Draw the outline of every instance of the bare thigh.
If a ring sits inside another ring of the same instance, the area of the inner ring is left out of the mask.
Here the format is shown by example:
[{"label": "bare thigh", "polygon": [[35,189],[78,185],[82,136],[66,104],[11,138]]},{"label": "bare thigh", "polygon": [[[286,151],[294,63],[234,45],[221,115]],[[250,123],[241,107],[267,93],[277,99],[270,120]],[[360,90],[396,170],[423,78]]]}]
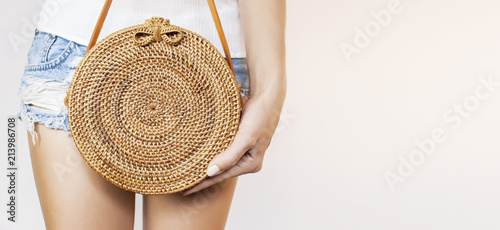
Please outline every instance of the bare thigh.
[{"label": "bare thigh", "polygon": [[183,196],[179,193],[164,195],[143,195],[143,230],[167,230],[171,229],[182,230],[197,230],[201,229],[206,230],[220,230],[224,229],[229,211],[237,180],[237,177],[212,186],[193,194],[187,196]]},{"label": "bare thigh", "polygon": [[79,153],[73,139],[61,130],[52,129],[40,124],[36,123],[35,130],[38,134],[38,139],[35,146],[31,140],[31,136],[28,131],[28,136],[31,158],[36,185],[46,226],[48,230],[70,229],[75,230],[86,229],[104,229],[109,230],[118,229],[122,230],[133,229],[134,219],[135,193],[125,191],[108,182],[95,172],[84,160]]}]

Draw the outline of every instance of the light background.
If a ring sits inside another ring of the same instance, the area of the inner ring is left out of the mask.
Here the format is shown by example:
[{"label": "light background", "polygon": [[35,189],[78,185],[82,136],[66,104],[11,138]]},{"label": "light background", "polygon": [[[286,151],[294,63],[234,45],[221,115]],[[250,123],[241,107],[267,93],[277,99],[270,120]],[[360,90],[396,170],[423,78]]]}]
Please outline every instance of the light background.
[{"label": "light background", "polygon": [[[282,229],[387,230],[500,229],[500,145],[500,86],[494,86],[488,98],[480,99],[458,126],[444,119],[442,115],[457,116],[453,109],[455,105],[467,103],[473,105],[476,87],[481,87],[480,76],[500,83],[500,2],[495,0],[422,0],[418,1],[358,0],[341,1],[313,0],[305,1],[287,0],[287,50],[288,94],[278,130],[266,154],[263,170],[257,174],[243,176],[239,180],[226,229]],[[0,48],[3,74],[0,86],[1,105],[0,162],[2,175],[6,174],[6,118],[17,114],[18,102],[15,96],[30,43],[30,31],[22,26],[29,24],[40,8],[39,1],[5,1],[0,10],[1,25]],[[32,173],[24,126],[18,121],[18,189],[17,224],[7,223],[5,211],[0,211],[0,229],[44,229],[43,221]],[[412,152],[419,149],[415,143],[432,137],[432,131],[441,127],[447,138],[437,145],[432,155],[427,157],[392,190],[385,178],[387,171],[397,175],[401,159],[408,159]],[[393,14],[387,26],[371,37],[368,45],[352,55],[349,63],[340,49],[341,44],[353,45],[357,28],[364,31],[366,25],[376,26],[377,21],[371,13],[389,9],[388,4],[398,4],[399,14]],[[7,177],[0,175],[0,210],[7,209]],[[18,34],[28,41],[17,46],[10,44],[8,34]],[[139,214],[136,221],[139,227],[142,219]]]}]

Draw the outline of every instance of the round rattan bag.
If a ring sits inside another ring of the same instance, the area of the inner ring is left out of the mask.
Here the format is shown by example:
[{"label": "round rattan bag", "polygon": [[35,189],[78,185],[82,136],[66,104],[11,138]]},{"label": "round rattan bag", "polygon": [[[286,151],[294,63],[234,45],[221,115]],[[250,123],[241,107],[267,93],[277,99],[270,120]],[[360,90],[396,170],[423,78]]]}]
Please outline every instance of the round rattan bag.
[{"label": "round rattan bag", "polygon": [[93,169],[104,178],[117,186],[129,191],[145,194],[164,194],[178,192],[197,184],[206,177],[207,166],[214,156],[223,151],[231,144],[238,128],[242,107],[239,86],[234,75],[224,57],[208,40],[193,32],[170,24],[169,20],[155,17],[143,24],[122,29],[106,37],[88,51],[76,70],[69,89],[67,100],[70,130],[74,140],[82,156]]}]

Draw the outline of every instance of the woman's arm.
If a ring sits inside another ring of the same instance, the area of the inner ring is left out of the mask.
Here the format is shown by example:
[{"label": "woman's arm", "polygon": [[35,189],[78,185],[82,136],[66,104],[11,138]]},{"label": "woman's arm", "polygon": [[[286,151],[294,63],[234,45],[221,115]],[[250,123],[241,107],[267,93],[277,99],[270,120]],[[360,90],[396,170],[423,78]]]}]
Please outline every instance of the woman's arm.
[{"label": "woman's arm", "polygon": [[249,98],[244,105],[243,113],[241,119],[239,129],[231,146],[214,158],[209,165],[207,173],[209,177],[198,185],[185,191],[184,195],[190,194],[222,181],[244,174],[257,172],[261,169],[265,152],[276,129],[286,93],[285,41],[286,0],[239,0],[240,14],[244,36],[250,82],[250,91]]}]

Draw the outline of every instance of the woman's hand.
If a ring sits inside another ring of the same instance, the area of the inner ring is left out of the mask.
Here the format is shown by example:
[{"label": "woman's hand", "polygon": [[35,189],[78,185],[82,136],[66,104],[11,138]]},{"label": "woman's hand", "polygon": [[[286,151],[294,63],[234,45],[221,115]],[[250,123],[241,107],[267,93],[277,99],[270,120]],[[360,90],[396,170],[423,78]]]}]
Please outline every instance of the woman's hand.
[{"label": "woman's hand", "polygon": [[272,93],[264,96],[251,98],[245,103],[244,110],[240,123],[239,129],[232,144],[223,152],[217,155],[211,162],[208,167],[207,173],[209,177],[194,187],[183,192],[184,196],[196,192],[212,185],[243,174],[259,172],[262,167],[264,154],[269,145],[278,123],[282,104],[282,98],[284,98],[284,91]]},{"label": "woman's hand", "polygon": [[250,83],[250,95],[244,106],[239,128],[230,147],[218,155],[210,162],[207,172],[208,178],[197,185],[183,192],[184,196],[198,191],[215,184],[240,175],[258,172],[262,167],[265,152],[269,145],[278,123],[286,92],[285,41],[285,21],[286,11],[285,0],[239,0],[240,15],[244,36]]}]

